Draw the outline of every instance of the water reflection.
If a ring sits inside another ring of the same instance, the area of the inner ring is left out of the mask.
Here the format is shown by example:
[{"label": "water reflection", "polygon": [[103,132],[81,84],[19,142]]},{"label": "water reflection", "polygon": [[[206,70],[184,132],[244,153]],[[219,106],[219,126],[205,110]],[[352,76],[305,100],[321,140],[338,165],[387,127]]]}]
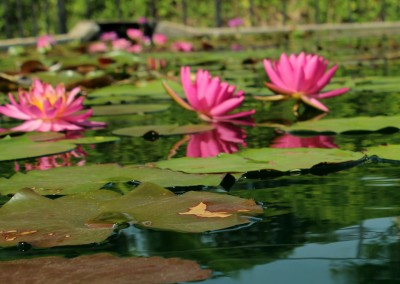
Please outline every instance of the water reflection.
[{"label": "water reflection", "polygon": [[338,148],[334,141],[335,137],[333,136],[326,136],[320,135],[308,137],[303,137],[297,136],[287,133],[279,136],[272,141],[270,147],[275,148]]}]

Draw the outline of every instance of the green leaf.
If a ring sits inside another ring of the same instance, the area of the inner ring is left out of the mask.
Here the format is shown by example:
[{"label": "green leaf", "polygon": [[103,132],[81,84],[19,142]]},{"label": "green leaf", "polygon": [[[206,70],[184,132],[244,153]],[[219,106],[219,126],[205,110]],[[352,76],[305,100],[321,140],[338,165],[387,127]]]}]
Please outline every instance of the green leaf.
[{"label": "green leaf", "polygon": [[189,174],[154,168],[139,166],[128,166],[122,167],[115,164],[106,164],[102,165],[93,165],[78,167],[64,167],[56,168],[44,171],[38,170],[30,171],[25,174],[21,173],[17,173],[9,179],[3,178],[0,179],[0,194],[5,195],[14,193],[23,188],[29,188],[42,195],[60,194],[65,195],[96,190],[101,188],[106,184],[110,182],[127,182],[133,180],[143,182],[152,182],[164,187],[181,186],[194,186],[198,185],[211,186],[216,186],[220,184],[225,175],[221,174],[207,175]]},{"label": "green leaf", "polygon": [[[169,98],[164,89],[160,80],[155,81],[149,81],[151,82],[144,81],[139,85],[115,85],[109,86],[102,88],[97,89],[90,93],[89,92],[88,99],[93,98],[113,96],[118,96],[120,99],[122,94],[127,97],[149,96],[153,98],[162,98],[166,99]],[[183,93],[181,85],[177,83],[169,81],[168,82],[175,91],[179,94]]]},{"label": "green leaf", "polygon": [[377,116],[375,117],[357,117],[349,118],[327,119],[323,119],[315,121],[309,121],[299,122],[287,127],[282,127],[285,131],[293,133],[308,132],[334,132],[339,133],[351,131],[377,131],[385,128],[390,127],[400,128],[400,116]]},{"label": "green leaf", "polygon": [[104,241],[113,231],[112,226],[96,227],[89,227],[84,224],[86,220],[99,213],[99,205],[105,199],[115,198],[119,194],[108,191],[100,191],[95,194],[82,195],[53,200],[43,197],[29,189],[25,189],[20,191],[4,205],[0,209],[0,246],[5,247],[14,246],[20,242],[26,242],[37,248],[71,245],[76,245],[92,243]]},{"label": "green leaf", "polygon": [[202,132],[212,130],[214,127],[211,125],[185,125],[181,126],[175,125],[147,125],[145,126],[137,126],[119,129],[112,132],[113,134],[117,135],[137,137],[140,137],[150,132],[155,132],[159,135],[164,136],[184,134],[188,134]]},{"label": "green leaf", "polygon": [[[102,209],[103,213],[88,222],[88,223],[96,226],[100,226],[111,223],[128,221],[143,226],[143,227],[194,233],[221,229],[237,225],[249,223],[251,221],[245,215],[263,213],[262,207],[258,205],[252,200],[238,198],[228,195],[205,192],[199,192],[191,191],[180,195],[176,195],[154,184],[148,183],[144,183],[134,190],[119,198],[106,202]],[[206,205],[206,211],[210,213],[210,217],[204,217],[194,214],[187,214],[190,209],[197,206],[202,203]]]},{"label": "green leaf", "polygon": [[77,146],[70,142],[65,141],[49,142],[34,142],[26,137],[18,137],[16,138],[5,138],[0,140],[0,161],[5,161],[37,157],[67,152],[72,150]]},{"label": "green leaf", "polygon": [[60,83],[62,83],[65,85],[78,82],[84,79],[84,76],[79,73],[75,71],[69,70],[65,70],[67,71],[55,72],[40,72],[31,74],[32,79],[33,78],[37,78],[44,82],[49,83],[54,86]]},{"label": "green leaf", "polygon": [[158,167],[190,173],[216,173],[239,172],[245,172],[266,169],[285,171],[296,169],[307,169],[321,162],[334,163],[338,163],[353,160],[360,160],[364,155],[360,153],[335,149],[302,148],[288,149],[260,148],[262,149],[248,149],[232,154],[221,154],[215,157],[207,158],[180,158],[152,163]]},{"label": "green leaf", "polygon": [[370,147],[366,148],[366,154],[369,156],[376,155],[380,157],[381,158],[395,160],[400,160],[400,145],[382,145],[378,146]]},{"label": "green leaf", "polygon": [[97,106],[93,106],[92,108],[94,117],[95,116],[120,115],[129,114],[139,114],[146,113],[163,111],[167,109],[171,105],[167,104],[135,104],[129,105],[125,104],[123,105],[119,105]]},{"label": "green leaf", "polygon": [[95,144],[111,142],[119,141],[120,139],[120,138],[113,136],[95,136],[91,137],[86,137],[74,139],[67,139],[63,141],[65,141],[80,145],[85,144]]}]

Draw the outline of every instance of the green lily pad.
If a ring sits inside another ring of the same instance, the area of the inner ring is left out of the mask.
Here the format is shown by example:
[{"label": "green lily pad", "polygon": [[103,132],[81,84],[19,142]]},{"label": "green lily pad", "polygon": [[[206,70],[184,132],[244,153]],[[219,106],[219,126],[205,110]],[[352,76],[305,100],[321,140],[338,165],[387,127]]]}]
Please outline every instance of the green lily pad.
[{"label": "green lily pad", "polygon": [[117,115],[132,114],[137,114],[155,112],[167,110],[170,105],[168,104],[135,104],[129,105],[125,104],[123,105],[119,105],[97,106],[93,106],[92,108],[94,117],[95,116]]},{"label": "green lily pad", "polygon": [[49,142],[34,142],[26,137],[17,137],[15,138],[5,138],[0,140],[0,161],[5,161],[37,157],[67,152],[72,150],[77,146],[70,142],[65,141]]},{"label": "green lily pad", "polygon": [[189,174],[154,168],[139,166],[128,166],[122,167],[115,164],[105,164],[101,165],[93,165],[78,167],[64,167],[56,168],[45,171],[38,170],[30,171],[25,174],[21,173],[17,173],[8,179],[4,178],[0,178],[0,194],[4,195],[8,194],[12,194],[23,188],[29,188],[42,195],[60,194],[65,195],[96,190],[101,188],[106,184],[110,182],[126,182],[134,180],[142,182],[152,182],[164,187],[181,186],[194,186],[198,185],[211,186],[216,186],[220,184],[225,175],[221,174],[206,175],[202,174]]},{"label": "green lily pad", "polygon": [[288,149],[260,148],[262,149],[248,149],[232,154],[221,154],[215,157],[207,158],[190,158],[186,157],[151,163],[158,167],[190,173],[210,173],[245,172],[265,169],[269,169],[281,171],[286,171],[296,169],[307,169],[319,163],[325,162],[330,163],[338,163],[353,160],[360,160],[364,155],[360,153],[335,149],[302,148]]},{"label": "green lily pad", "polygon": [[207,131],[212,130],[214,127],[211,125],[185,125],[181,126],[175,125],[148,125],[144,126],[137,126],[119,129],[112,132],[113,134],[118,135],[124,136],[141,137],[147,133],[151,132],[155,132],[159,135],[164,136],[175,135],[195,133]]},{"label": "green lily pad", "polygon": [[0,282],[5,283],[80,283],[88,281],[94,283],[178,283],[204,280],[211,277],[211,270],[207,269],[202,269],[199,264],[192,260],[186,260],[178,258],[164,258],[156,256],[150,257],[120,257],[107,253],[98,253],[96,254],[84,255],[72,258],[66,258],[59,256],[53,256],[39,257],[31,259],[22,259],[0,262],[0,269],[3,273],[0,274]]},{"label": "green lily pad", "polygon": [[306,132],[332,132],[341,133],[351,131],[377,131],[385,128],[390,127],[400,128],[400,116],[377,116],[375,117],[357,117],[349,118],[327,119],[323,119],[315,121],[309,121],[299,122],[291,126],[283,127],[285,131],[293,133]]},{"label": "green lily pad", "polygon": [[368,156],[375,155],[379,156],[381,158],[395,160],[400,160],[400,145],[381,145],[379,146],[369,147],[366,149],[366,153]]},{"label": "green lily pad", "polygon": [[5,247],[14,246],[20,242],[27,242],[36,248],[86,244],[104,241],[113,231],[112,226],[108,226],[93,228],[85,225],[86,220],[99,213],[99,204],[105,199],[115,198],[119,194],[108,191],[100,191],[95,194],[82,195],[60,199],[52,200],[41,196],[29,189],[24,189],[15,194],[7,203],[0,208],[0,246]]},{"label": "green lily pad", "polygon": [[[147,96],[151,96],[153,98],[161,98],[168,99],[169,97],[163,87],[160,80],[148,82],[144,81],[139,85],[131,85],[133,84],[125,85],[115,85],[109,86],[102,88],[97,89],[88,94],[88,99],[92,98],[114,96],[118,95],[119,96],[123,95],[127,97]],[[180,84],[173,82],[169,81],[168,83],[178,94],[182,94],[182,88]]]},{"label": "green lily pad", "polygon": [[32,73],[31,76],[33,78],[37,78],[44,82],[49,83],[54,86],[60,83],[62,83],[65,85],[72,83],[78,82],[84,79],[84,75],[83,77],[80,73],[70,70],[66,70],[68,71],[54,72],[46,72]]},{"label": "green lily pad", "polygon": [[253,200],[237,198],[229,195],[204,192],[189,191],[181,195],[176,195],[165,189],[157,185],[149,183],[143,183],[138,188],[119,198],[107,201],[101,209],[103,213],[88,221],[88,225],[101,226],[118,222],[132,222],[143,227],[194,233],[221,229],[251,222],[245,215],[263,213],[262,207],[256,204]]},{"label": "green lily pad", "polygon": [[85,194],[66,196],[53,200],[41,196],[29,189],[22,190],[15,194],[0,210],[0,246],[4,247],[13,246],[21,242],[27,242],[35,247],[48,247],[94,243],[103,241],[112,233],[114,223],[129,222],[150,228],[162,229],[185,232],[201,232],[220,229],[251,222],[246,216],[263,212],[262,207],[251,200],[220,194],[204,192],[189,192],[182,195],[176,195],[157,185],[149,183],[143,183],[134,190],[123,196],[109,191],[95,191]]},{"label": "green lily pad", "polygon": [[86,137],[74,139],[70,139],[64,140],[72,143],[80,145],[85,144],[95,144],[111,142],[119,141],[120,139],[119,137],[113,136],[95,136],[91,137]]}]

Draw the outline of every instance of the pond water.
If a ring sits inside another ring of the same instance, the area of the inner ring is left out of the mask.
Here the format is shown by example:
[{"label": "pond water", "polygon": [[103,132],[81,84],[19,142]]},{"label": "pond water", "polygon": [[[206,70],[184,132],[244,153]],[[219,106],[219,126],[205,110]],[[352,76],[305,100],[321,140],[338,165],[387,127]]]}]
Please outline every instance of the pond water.
[{"label": "pond water", "polygon": [[[129,226],[105,242],[94,245],[68,246],[26,250],[15,247],[0,249],[0,259],[4,261],[50,255],[58,255],[71,257],[108,251],[117,256],[175,257],[194,261],[213,272],[211,277],[198,283],[394,283],[400,280],[400,174],[398,162],[369,159],[356,166],[323,175],[315,175],[291,171],[282,175],[250,176],[238,180],[230,186],[218,186],[179,188],[171,189],[179,194],[189,190],[206,191],[253,199],[263,207],[263,214],[255,215],[249,224],[201,233],[184,233]],[[348,39],[336,42],[319,40],[306,45],[298,41],[261,51],[195,53],[188,55],[154,54],[158,57],[166,57],[175,65],[192,64],[193,70],[201,67],[238,85],[250,93],[243,109],[253,108],[257,110],[255,120],[260,126],[235,126],[236,133],[245,133],[245,146],[240,142],[237,148],[256,148],[294,146],[332,148],[353,151],[362,151],[369,147],[387,144],[400,145],[400,132],[390,124],[385,131],[363,131],[324,135],[288,136],[279,129],[300,120],[306,120],[321,114],[302,109],[299,119],[290,112],[293,102],[265,103],[255,100],[250,96],[261,94],[266,77],[260,61],[243,65],[244,60],[274,57],[283,51],[294,52],[305,50],[316,52],[316,45],[323,56],[340,65],[333,84],[342,85],[362,79],[372,83],[364,90],[357,88],[344,95],[324,101],[331,111],[323,119],[380,116],[394,116],[400,113],[400,86],[395,78],[400,78],[400,62],[396,53],[398,38],[380,38],[368,39]],[[174,158],[187,156],[188,139],[194,139],[192,133],[185,141],[183,134],[147,140],[141,137],[122,137],[116,142],[82,146],[82,155],[70,158],[70,165],[117,163],[122,165],[141,164],[167,159],[175,149]],[[146,114],[99,116],[94,119],[108,122],[108,128],[101,130],[87,130],[86,136],[111,135],[114,130],[128,126],[143,125],[198,123],[196,116],[184,110],[167,99],[144,98],[141,103],[168,103],[169,110]],[[27,171],[41,163],[36,158],[1,163],[1,177],[14,176],[17,164],[20,171]],[[109,189],[118,191],[120,186],[135,186],[110,184]],[[4,120],[2,127],[14,125],[10,120]],[[3,205],[11,196],[2,196]],[[393,78],[389,83],[383,78]]]}]

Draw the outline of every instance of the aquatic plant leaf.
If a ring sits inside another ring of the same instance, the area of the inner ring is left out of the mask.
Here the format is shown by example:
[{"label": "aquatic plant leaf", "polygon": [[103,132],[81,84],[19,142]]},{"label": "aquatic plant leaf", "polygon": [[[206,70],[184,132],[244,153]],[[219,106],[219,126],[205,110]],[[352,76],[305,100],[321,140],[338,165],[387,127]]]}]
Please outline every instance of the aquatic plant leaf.
[{"label": "aquatic plant leaf", "polygon": [[112,226],[108,226],[93,228],[85,226],[85,220],[99,213],[99,205],[103,200],[118,197],[119,194],[108,191],[99,191],[94,194],[80,195],[52,200],[41,196],[29,189],[25,189],[18,192],[4,205],[0,209],[0,246],[5,247],[17,245],[20,242],[26,242],[30,244],[34,247],[48,247],[94,243],[103,241],[111,234],[113,230]]},{"label": "aquatic plant leaf", "polygon": [[[168,99],[169,97],[166,93],[162,85],[161,79],[156,81],[149,81],[151,82],[144,81],[139,85],[131,85],[133,84],[125,85],[115,85],[97,89],[88,94],[88,99],[92,98],[113,96],[120,95],[118,96],[124,95],[128,97],[133,96],[149,96],[153,98],[161,98]],[[183,94],[182,88],[180,84],[174,82],[170,82],[171,88],[178,91],[178,93]]]},{"label": "aquatic plant leaf", "polygon": [[137,126],[119,129],[112,132],[113,134],[118,135],[125,136],[140,137],[145,135],[145,134],[154,132],[154,135],[164,136],[186,134],[195,133],[207,131],[211,130],[215,127],[211,125],[206,125],[182,125],[181,126],[177,125],[155,125]]},{"label": "aquatic plant leaf", "polygon": [[207,269],[202,269],[199,264],[192,260],[186,260],[178,258],[164,258],[156,256],[150,257],[120,257],[106,253],[97,253],[99,254],[84,255],[73,258],[66,258],[58,256],[49,256],[30,259],[23,259],[0,262],[0,282],[5,283],[117,283],[178,283],[192,281],[199,281],[211,277],[211,270]]},{"label": "aquatic plant leaf", "polygon": [[287,127],[282,127],[285,131],[293,133],[310,132],[314,132],[318,133],[323,132],[333,132],[340,133],[352,131],[377,131],[389,127],[394,127],[400,129],[400,116],[378,116],[374,117],[358,117],[348,118],[328,119],[324,119],[313,121],[309,121],[299,122]]},{"label": "aquatic plant leaf", "polygon": [[35,142],[26,137],[18,137],[14,138],[5,138],[0,140],[0,161],[5,161],[21,159],[36,157],[61,153],[70,151],[74,149],[76,145],[70,142],[65,141],[49,142]]},{"label": "aquatic plant leaf", "polygon": [[370,147],[366,148],[366,154],[369,156],[376,155],[381,158],[393,160],[400,160],[400,145],[382,145],[378,146]]},{"label": "aquatic plant leaf", "polygon": [[242,172],[255,171],[265,169],[269,169],[281,171],[286,171],[296,169],[307,169],[319,163],[325,162],[330,163],[338,163],[353,160],[358,160],[363,158],[364,154],[360,153],[335,149],[303,148],[284,149],[264,148],[259,149],[246,149],[233,154],[221,154],[215,157],[207,158],[181,158],[173,159],[151,163],[158,167],[190,173],[203,173]]},{"label": "aquatic plant leaf", "polygon": [[92,108],[94,117],[95,116],[117,115],[132,114],[139,114],[146,113],[163,111],[169,108],[170,104],[133,104],[131,105],[126,104],[122,105],[118,105],[100,106],[93,106]]},{"label": "aquatic plant leaf", "polygon": [[120,139],[119,137],[113,136],[95,136],[91,137],[85,137],[74,139],[67,139],[63,141],[65,141],[80,145],[85,144],[95,144],[111,142],[119,141]]},{"label": "aquatic plant leaf", "polygon": [[[101,226],[104,224],[119,222],[132,222],[143,227],[176,231],[183,232],[201,232],[221,229],[251,222],[247,216],[263,212],[262,207],[258,205],[252,200],[239,198],[224,194],[219,194],[201,191],[203,192],[190,191],[180,195],[176,195],[169,191],[157,185],[150,183],[143,183],[134,190],[119,198],[107,201],[101,210],[103,213],[88,221],[88,225]],[[191,208],[195,207],[200,203],[205,203],[209,215],[215,215],[208,218],[203,218],[193,214],[184,215],[180,213],[188,212]],[[221,212],[230,215],[223,218],[220,217]]]},{"label": "aquatic plant leaf", "polygon": [[0,178],[0,194],[4,195],[8,194],[12,194],[23,188],[29,188],[42,195],[49,195],[53,194],[66,195],[96,190],[111,182],[127,182],[133,180],[143,182],[152,182],[164,187],[181,186],[194,186],[198,185],[211,186],[215,186],[219,185],[226,174],[189,174],[162,169],[139,166],[128,166],[122,167],[116,164],[103,164],[101,165],[96,165],[54,168],[46,171],[34,170],[27,173],[17,173],[8,179],[4,178]]},{"label": "aquatic plant leaf", "polygon": [[42,72],[30,74],[31,79],[32,78],[37,78],[44,82],[48,83],[52,85],[56,85],[60,83],[67,85],[69,84],[78,82],[84,79],[84,76],[77,72],[70,70],[65,70],[67,71],[55,72]]}]

